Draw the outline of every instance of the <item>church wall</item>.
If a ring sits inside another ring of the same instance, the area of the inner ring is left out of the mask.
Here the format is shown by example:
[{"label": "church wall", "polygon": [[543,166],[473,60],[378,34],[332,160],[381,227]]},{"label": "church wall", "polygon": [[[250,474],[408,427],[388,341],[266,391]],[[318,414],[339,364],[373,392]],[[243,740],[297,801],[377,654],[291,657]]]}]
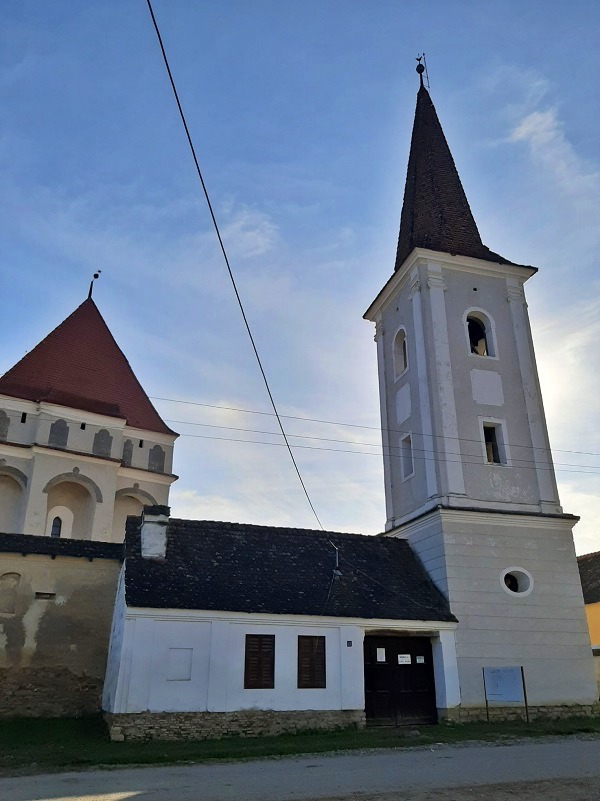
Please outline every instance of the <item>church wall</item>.
[{"label": "church wall", "polygon": [[[530,704],[545,707],[576,704],[589,705],[598,700],[582,596],[571,532],[572,520],[448,511],[430,514],[428,521],[409,527],[405,535],[425,563],[427,556],[426,546],[436,548],[433,521],[437,520],[438,538],[445,550],[445,579],[452,610],[459,622],[456,634],[456,644],[462,707],[482,708],[485,704],[482,679],[482,666],[524,666]],[[511,594],[504,587],[502,577],[506,568],[522,568],[534,578],[531,593]]]},{"label": "church wall", "polygon": [[[380,380],[380,393],[385,393],[385,407],[382,403],[382,428],[386,430],[384,436],[384,449],[390,456],[384,459],[387,500],[391,502],[388,512],[388,525],[427,502],[428,498],[436,494],[437,484],[433,454],[434,440],[427,434],[431,432],[429,386],[429,380],[425,369],[422,297],[420,291],[414,292],[406,280],[401,291],[383,310],[379,327],[382,344],[379,360]],[[402,327],[406,332],[408,368],[397,380],[394,373],[394,341],[397,333]],[[407,478],[402,456],[401,440],[408,433],[411,437],[414,474]]]},{"label": "church wall", "polygon": [[93,559],[29,554],[25,556],[0,552],[0,588],[3,575],[11,577],[10,586],[0,593],[0,717],[27,716],[68,716],[91,713],[99,710],[118,572],[120,565],[117,559]]}]

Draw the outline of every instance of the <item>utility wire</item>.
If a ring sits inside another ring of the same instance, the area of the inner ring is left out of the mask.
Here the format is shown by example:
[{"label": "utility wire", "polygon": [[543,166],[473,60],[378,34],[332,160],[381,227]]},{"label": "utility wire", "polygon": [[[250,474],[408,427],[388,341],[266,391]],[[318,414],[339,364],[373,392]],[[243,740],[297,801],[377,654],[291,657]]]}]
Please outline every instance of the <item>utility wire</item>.
[{"label": "utility wire", "polygon": [[[278,447],[285,447],[285,443],[279,442],[271,442],[196,434],[183,434],[182,437],[207,439],[217,441],[264,445]],[[414,461],[432,461],[449,464],[474,465],[480,467],[484,464],[493,467],[492,463],[484,463],[480,460],[470,461],[460,457],[460,454],[451,454],[459,457],[455,459],[447,458],[441,455],[423,456],[415,456]],[[364,451],[297,444],[293,447],[305,450],[311,450],[362,455],[382,456],[383,452]],[[577,473],[587,475],[600,475],[600,472],[595,472],[595,466],[576,465],[567,465],[584,468],[580,470],[568,470],[561,467],[555,472],[568,473]],[[516,460],[512,459],[510,466],[524,470],[544,470],[550,472],[556,468],[551,465],[547,466],[536,466],[533,462],[529,464],[513,464]],[[402,458],[401,454],[388,453],[391,459]],[[474,457],[474,454],[468,454],[469,458]]]},{"label": "utility wire", "polygon": [[237,301],[272,407],[298,478],[311,509],[320,527],[324,530],[312,501],[310,497],[288,440],[270,388],[238,290],[209,196],[182,107],[172,74],[160,32],[150,0],[146,0],[161,51],[163,59],[193,159],[206,201]]},{"label": "utility wire", "polygon": [[[345,439],[322,437],[287,433],[289,439],[299,439],[375,448],[379,449],[376,455],[382,455],[383,449],[381,442],[375,443]],[[165,422],[221,430],[264,435],[281,436],[280,432],[260,430],[187,421],[171,420],[166,419]],[[432,454],[438,459],[444,458],[436,449],[416,448],[413,443],[413,453]],[[519,462],[518,466],[537,465],[536,460],[513,457],[511,463]],[[554,462],[554,466],[590,468],[598,467],[595,465],[588,465]],[[386,452],[401,451],[401,446],[389,445],[385,446]],[[203,436],[185,433],[179,435],[184,437]],[[481,444],[481,440],[467,440],[467,441]],[[414,435],[419,432],[410,431]],[[359,453],[369,453],[361,451],[355,451]],[[519,446],[529,448],[531,446]],[[513,448],[514,446],[506,445]],[[465,454],[469,456],[473,454]]]},{"label": "utility wire", "polygon": [[[379,432],[398,433],[408,433],[403,429],[385,428],[347,422],[281,414],[280,418],[285,419],[354,428]],[[221,410],[231,411],[264,416],[274,416],[272,412],[261,411],[208,403],[155,396],[149,396],[151,400],[161,401]],[[530,450],[540,450],[545,452],[549,450],[553,453],[568,453],[591,456],[600,456],[600,452],[588,452],[569,449],[547,448],[543,446],[524,445],[519,443],[506,443],[509,448],[526,448]],[[479,443],[480,439],[472,439],[461,437],[454,437],[438,434],[413,431],[411,433],[436,439],[447,439],[462,442],[472,442]],[[180,421],[170,420],[170,422],[193,425],[205,425],[191,421]]]}]

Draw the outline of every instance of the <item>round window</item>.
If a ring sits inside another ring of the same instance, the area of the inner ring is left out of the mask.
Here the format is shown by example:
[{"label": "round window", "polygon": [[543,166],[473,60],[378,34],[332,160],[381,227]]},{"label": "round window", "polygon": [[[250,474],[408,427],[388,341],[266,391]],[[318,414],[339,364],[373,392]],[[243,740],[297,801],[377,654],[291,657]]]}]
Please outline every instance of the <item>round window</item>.
[{"label": "round window", "polygon": [[530,573],[525,569],[518,567],[511,567],[504,570],[501,575],[501,584],[504,590],[510,595],[526,595],[530,594],[533,588],[533,579]]}]

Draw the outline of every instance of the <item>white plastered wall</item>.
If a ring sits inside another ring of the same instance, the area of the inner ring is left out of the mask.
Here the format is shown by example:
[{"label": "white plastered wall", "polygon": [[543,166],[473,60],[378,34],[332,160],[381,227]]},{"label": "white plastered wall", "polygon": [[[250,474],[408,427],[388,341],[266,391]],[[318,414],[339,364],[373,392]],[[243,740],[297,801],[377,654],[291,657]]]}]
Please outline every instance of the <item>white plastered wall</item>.
[{"label": "white plastered wall", "polygon": [[[153,711],[199,711],[224,712],[244,709],[297,710],[364,710],[364,669],[363,642],[365,634],[372,630],[418,634],[432,636],[437,697],[440,704],[454,706],[459,703],[453,625],[432,622],[290,617],[176,610],[146,610],[124,607],[122,597],[115,610],[115,619],[124,621],[123,635],[118,621],[112,627],[116,645],[111,645],[104,702],[104,710],[117,713]],[[273,689],[244,689],[245,634],[275,634],[275,685]],[[325,689],[298,689],[297,684],[297,639],[299,635],[325,636],[327,685]],[[191,654],[175,654],[190,670],[177,679],[168,678],[173,651],[189,650]]]},{"label": "white plastered wall", "polygon": [[[529,702],[533,705],[589,704],[595,702],[597,694],[589,637],[571,531],[574,519],[445,510],[436,511],[391,533],[409,541],[437,585],[450,601],[452,610],[459,622],[456,634],[457,661],[462,705],[480,707],[485,704],[481,668],[491,666],[524,666]],[[529,594],[516,595],[507,592],[502,581],[503,570],[516,567],[527,571],[533,577],[533,588]]]}]

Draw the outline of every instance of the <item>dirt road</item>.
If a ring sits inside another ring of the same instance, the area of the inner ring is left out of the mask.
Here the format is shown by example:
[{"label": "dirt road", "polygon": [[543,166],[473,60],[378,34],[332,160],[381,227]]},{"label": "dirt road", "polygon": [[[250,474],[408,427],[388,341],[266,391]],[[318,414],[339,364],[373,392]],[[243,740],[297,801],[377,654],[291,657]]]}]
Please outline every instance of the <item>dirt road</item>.
[{"label": "dirt road", "polygon": [[166,767],[122,769],[0,779],[0,801],[183,801],[313,801],[318,798],[340,801],[494,801],[600,801],[600,739],[558,738],[501,745],[441,746],[403,750],[361,752],[242,762]]}]

